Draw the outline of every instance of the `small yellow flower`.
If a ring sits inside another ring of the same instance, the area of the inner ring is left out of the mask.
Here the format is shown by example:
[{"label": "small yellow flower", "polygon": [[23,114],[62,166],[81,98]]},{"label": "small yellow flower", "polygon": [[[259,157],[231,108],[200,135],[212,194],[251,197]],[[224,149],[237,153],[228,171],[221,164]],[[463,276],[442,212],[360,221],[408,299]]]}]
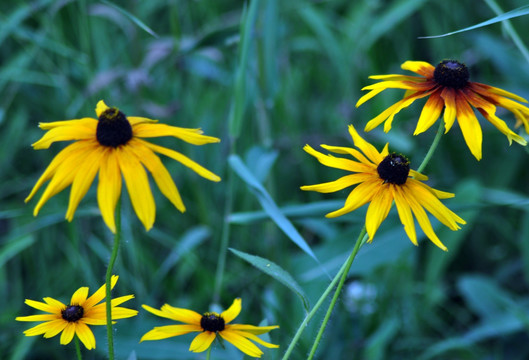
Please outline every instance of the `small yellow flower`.
[{"label": "small yellow flower", "polygon": [[174,181],[156,153],[167,156],[190,168],[202,177],[212,181],[220,181],[219,177],[182,154],[173,150],[153,144],[141,138],[172,136],[195,145],[220,142],[218,138],[202,135],[201,129],[190,129],[158,124],[156,120],[140,117],[128,117],[116,108],[110,108],[102,100],[97,103],[96,112],[98,119],[87,118],[39,124],[40,128],[48,131],[40,140],[33,144],[34,149],[48,149],[53,142],[76,140],[57,155],[39,179],[25,201],[29,201],[46,180],[50,181],[34,210],[34,217],[50,198],[72,184],[66,218],[70,222],[78,205],[90,187],[95,177],[99,172],[99,181],[97,193],[98,204],[104,221],[111,231],[115,233],[116,229],[114,214],[116,205],[121,193],[123,175],[135,213],[148,231],[152,228],[155,218],[155,204],[145,169],[149,171],[160,190],[179,211],[184,212],[185,208]]},{"label": "small yellow flower", "polygon": [[194,311],[181,308],[176,308],[166,304],[159,310],[146,305],[141,305],[144,309],[158,316],[181,322],[185,324],[172,325],[156,327],[148,332],[141,338],[140,342],[147,340],[159,340],[194,332],[200,332],[191,343],[189,350],[192,352],[202,352],[208,349],[218,334],[223,339],[229,342],[246,354],[253,357],[260,358],[263,353],[251,340],[269,348],[278,348],[279,346],[261,340],[257,335],[263,334],[280,327],[276,325],[260,327],[251,325],[237,324],[228,324],[238,316],[241,310],[241,298],[236,298],[230,307],[220,314],[213,312],[208,312],[202,315]]},{"label": "small yellow flower", "polygon": [[445,134],[449,131],[457,117],[458,122],[467,145],[477,160],[482,158],[482,132],[481,127],[472,107],[476,108],[483,116],[508,138],[510,145],[513,140],[522,145],[526,145],[527,141],[509,128],[504,121],[496,116],[496,107],[502,107],[512,112],[517,119],[516,128],[523,123],[527,133],[529,133],[529,108],[516,102],[528,102],[524,98],[501,89],[484,84],[470,81],[468,68],[463,64],[455,60],[444,60],[435,67],[427,62],[419,61],[405,61],[400,68],[417,73],[421,77],[404,75],[376,75],[369,78],[384,81],[362,88],[371,91],[359,99],[356,105],[358,107],[384,90],[390,88],[406,89],[406,93],[403,99],[391,106],[367,123],[364,131],[370,131],[385,121],[384,132],[389,132],[394,117],[400,110],[409,106],[417,99],[428,97],[420,116],[413,135],[417,135],[429,129],[437,120],[444,108]]},{"label": "small yellow flower", "polygon": [[[43,298],[44,302],[35,301],[27,299],[24,301],[27,305],[50,314],[44,314],[18,317],[14,320],[31,322],[38,321],[44,321],[44,322],[23,332],[27,336],[34,336],[44,334],[44,338],[51,338],[62,332],[60,339],[60,344],[65,345],[70,344],[75,334],[88,350],[90,350],[96,347],[96,341],[92,331],[88,325],[106,325],[106,306],[105,302],[99,303],[105,298],[106,294],[105,285],[102,285],[92,296],[88,297],[89,287],[80,287],[72,296],[68,306],[59,301],[49,297]],[[133,295],[119,297],[111,300],[112,312],[112,320],[127,318],[137,315],[138,311],[121,307],[119,305],[133,298]],[[111,280],[111,286],[113,289],[119,277],[114,275]]]},{"label": "small yellow flower", "polygon": [[339,158],[318,152],[308,145],[304,146],[305,151],[315,157],[322,165],[353,172],[335,181],[315,185],[301,186],[302,190],[328,193],[342,190],[350,186],[357,185],[350,193],[343,207],[326,215],[330,218],[341,216],[354,210],[370,202],[366,217],[366,229],[371,242],[380,225],[386,219],[394,200],[401,221],[408,236],[413,244],[417,245],[417,240],[413,216],[414,215],[425,234],[433,243],[443,250],[448,250],[434,232],[428,217],[424,209],[426,209],[442,223],[452,230],[460,229],[458,224],[465,224],[464,220],[451,211],[438,200],[451,197],[455,194],[440,191],[432,188],[420,181],[429,179],[420,173],[410,169],[409,162],[404,156],[388,152],[388,143],[381,152],[362,138],[351,124],[348,131],[352,137],[354,144],[361,152],[353,148],[321,145],[322,148],[334,153],[351,155],[357,161],[344,158]]}]

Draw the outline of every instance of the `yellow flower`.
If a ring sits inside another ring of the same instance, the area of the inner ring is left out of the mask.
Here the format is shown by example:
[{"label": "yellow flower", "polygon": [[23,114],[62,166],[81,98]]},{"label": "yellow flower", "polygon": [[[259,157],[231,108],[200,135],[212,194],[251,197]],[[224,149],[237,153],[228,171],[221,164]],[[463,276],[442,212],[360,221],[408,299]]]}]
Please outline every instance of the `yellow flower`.
[{"label": "yellow flower", "polygon": [[[44,338],[51,338],[62,332],[60,339],[60,344],[65,345],[70,344],[75,334],[88,350],[90,350],[96,347],[96,340],[91,330],[88,325],[106,325],[106,306],[105,302],[100,303],[106,297],[105,285],[102,285],[92,296],[88,297],[89,287],[81,287],[71,297],[70,303],[66,305],[59,301],[49,297],[43,298],[44,302],[35,301],[26,299],[25,303],[34,308],[50,314],[44,314],[18,317],[14,320],[21,321],[44,321],[44,322],[23,332],[27,336],[34,336],[44,334]],[[112,320],[127,318],[137,315],[138,311],[121,307],[119,305],[133,298],[133,295],[119,297],[111,300],[112,312]],[[111,286],[113,289],[119,277],[114,275],[111,280]]]},{"label": "yellow flower", "polygon": [[219,177],[182,154],[173,150],[153,144],[142,139],[165,136],[172,136],[195,145],[220,142],[218,138],[202,135],[201,129],[190,129],[158,124],[157,121],[141,117],[128,117],[116,108],[110,108],[101,99],[96,106],[97,119],[87,118],[39,124],[40,128],[48,131],[40,140],[33,144],[34,149],[48,149],[53,142],[76,140],[57,155],[39,179],[25,201],[29,201],[46,180],[50,181],[34,210],[34,217],[48,200],[71,184],[72,185],[66,217],[67,221],[72,221],[77,206],[88,190],[97,173],[99,173],[97,196],[99,206],[103,219],[112,232],[116,232],[114,213],[116,205],[121,193],[123,175],[135,213],[148,231],[152,228],[155,218],[155,204],[145,169],[150,172],[160,190],[179,211],[184,212],[185,208],[174,181],[156,153],[167,156],[190,168],[201,176],[212,181],[220,181]]},{"label": "yellow flower", "polygon": [[352,137],[354,144],[361,152],[353,148],[321,145],[322,148],[334,153],[351,155],[357,161],[323,154],[306,145],[303,149],[316,158],[322,165],[353,172],[334,181],[315,185],[301,186],[302,190],[326,193],[335,192],[353,185],[357,185],[350,193],[343,207],[326,215],[330,218],[341,216],[354,210],[370,202],[366,217],[366,229],[371,242],[380,225],[387,216],[394,200],[401,221],[408,236],[413,244],[417,245],[417,240],[414,222],[413,214],[427,237],[436,245],[446,251],[447,249],[434,232],[428,217],[424,209],[426,209],[442,223],[452,230],[460,229],[458,224],[465,224],[464,220],[451,211],[438,200],[451,197],[455,194],[440,191],[432,188],[420,181],[428,178],[414,170],[410,170],[409,162],[403,155],[388,152],[388,143],[380,153],[375,148],[361,137],[351,124],[348,131]]},{"label": "yellow flower", "polygon": [[208,312],[201,315],[194,311],[181,308],[176,308],[166,304],[159,310],[146,305],[141,305],[144,309],[158,316],[181,322],[185,324],[172,325],[157,327],[147,333],[141,338],[140,342],[147,340],[158,340],[181,335],[193,332],[200,332],[191,343],[189,350],[192,352],[202,352],[208,349],[218,334],[223,339],[229,342],[246,354],[250,356],[260,358],[263,353],[251,340],[269,348],[278,348],[279,346],[261,340],[257,335],[263,334],[280,327],[276,325],[260,327],[251,325],[237,324],[228,324],[238,316],[241,310],[241,298],[236,298],[230,307],[220,314],[213,312]]},{"label": "yellow flower", "polygon": [[478,161],[482,156],[482,131],[472,107],[476,108],[483,116],[508,138],[510,145],[513,140],[522,145],[526,145],[527,141],[509,128],[506,123],[495,115],[497,106],[502,107],[514,113],[517,120],[516,128],[523,123],[527,133],[529,133],[529,108],[518,103],[528,101],[523,98],[507,91],[484,84],[469,81],[469,71],[465,65],[454,60],[444,60],[435,67],[426,62],[418,61],[405,61],[400,68],[417,73],[421,77],[404,75],[376,75],[369,78],[384,81],[362,88],[371,91],[359,99],[356,105],[358,107],[384,90],[390,88],[406,89],[406,93],[403,99],[391,106],[367,123],[364,131],[370,131],[385,121],[384,131],[389,132],[394,117],[400,110],[409,106],[417,99],[428,97],[422,111],[413,135],[419,134],[430,128],[440,116],[444,107],[445,134],[449,131],[457,117],[458,122],[467,145]]}]

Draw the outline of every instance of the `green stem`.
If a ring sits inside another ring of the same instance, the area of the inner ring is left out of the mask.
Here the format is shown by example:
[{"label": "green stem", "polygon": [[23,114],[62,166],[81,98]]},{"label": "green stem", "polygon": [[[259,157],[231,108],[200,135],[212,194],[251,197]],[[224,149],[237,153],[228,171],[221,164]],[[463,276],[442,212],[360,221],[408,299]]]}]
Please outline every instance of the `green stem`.
[{"label": "green stem", "polygon": [[107,329],[108,351],[108,356],[109,360],[114,360],[114,354],[113,333],[112,329],[111,296],[111,282],[112,270],[116,260],[118,254],[119,246],[121,235],[121,200],[119,199],[116,206],[116,213],[115,217],[116,225],[116,232],[114,235],[114,239],[112,251],[107,270],[106,275],[106,307]]},{"label": "green stem", "polygon": [[366,237],[366,230],[365,225],[356,242],[352,252],[350,256],[347,260],[345,268],[334,294],[328,309],[310,352],[309,355],[308,360],[312,359],[316,351],[326,327],[338,298],[340,294],[354,259],[364,241],[364,237]]},{"label": "green stem", "polygon": [[[351,253],[347,259],[317,302],[313,308],[307,315],[299,327],[284,355],[282,360],[287,360],[291,354],[301,335],[308,323],[316,313],[324,302],[338,281],[340,281],[340,285],[335,294],[335,298],[343,285],[353,261],[357,253],[361,246],[365,242],[363,238],[365,237],[366,231],[364,226]],[[331,306],[334,307],[334,302]],[[325,320],[328,320],[327,316]],[[322,333],[324,331],[320,329]],[[331,307],[330,311],[332,311]]]},{"label": "green stem", "polygon": [[437,133],[428,151],[421,164],[417,169],[417,172],[421,173],[429,162],[435,151],[437,147],[444,132],[444,123],[443,119],[439,119],[439,127],[437,131]]},{"label": "green stem", "polygon": [[74,336],[74,341],[76,350],[77,358],[78,360],[82,360],[82,355],[79,340],[77,336],[78,335]]},{"label": "green stem", "polygon": [[212,349],[212,345],[211,344],[207,351],[206,356],[206,360],[210,360],[210,357]]}]

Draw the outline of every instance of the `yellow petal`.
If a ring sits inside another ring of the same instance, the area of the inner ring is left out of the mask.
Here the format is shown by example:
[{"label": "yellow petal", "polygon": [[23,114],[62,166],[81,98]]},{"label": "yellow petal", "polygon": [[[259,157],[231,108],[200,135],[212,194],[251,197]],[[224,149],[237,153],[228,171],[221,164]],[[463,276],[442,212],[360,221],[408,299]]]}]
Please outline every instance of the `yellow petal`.
[{"label": "yellow petal", "polygon": [[73,294],[71,298],[70,305],[82,305],[86,300],[88,295],[89,289],[88,287],[81,287]]},{"label": "yellow petal", "polygon": [[94,132],[94,136],[97,128],[97,119],[86,117],[84,118],[76,119],[59,121],[51,122],[40,122],[38,127],[44,130],[48,130],[59,127],[72,126],[82,126],[92,128]]},{"label": "yellow petal", "polygon": [[62,332],[60,339],[60,344],[62,345],[66,345],[70,343],[74,337],[77,324],[75,323],[71,323],[71,322],[66,325],[66,326]]},{"label": "yellow petal", "polygon": [[445,108],[443,118],[445,125],[445,134],[450,130],[455,120],[457,111],[456,100],[456,90],[446,87],[441,91],[441,96],[443,99],[445,104]]},{"label": "yellow petal", "polygon": [[457,111],[457,118],[466,143],[472,153],[478,161],[482,158],[482,132],[480,124],[470,106],[462,96],[456,97]]},{"label": "yellow petal", "polygon": [[439,90],[430,95],[423,108],[415,130],[413,135],[417,135],[427,130],[436,122],[439,117],[444,106],[444,102],[440,95]]},{"label": "yellow petal", "polygon": [[354,172],[361,172],[370,171],[372,168],[363,164],[349,159],[339,158],[335,157],[331,155],[326,155],[314,149],[308,145],[305,145],[303,149],[305,151],[316,158],[320,163],[326,166],[330,167],[349,171]]},{"label": "yellow petal", "polygon": [[[104,299],[106,295],[106,284],[103,284],[96,292],[85,301],[82,305],[85,310],[89,309]],[[111,280],[111,289],[113,289],[117,282],[119,278],[120,277],[116,275],[112,275]]]},{"label": "yellow petal", "polygon": [[50,338],[55,336],[65,329],[65,328],[68,324],[68,322],[61,318],[50,322],[48,324],[48,330],[44,333],[44,337],[46,338]]},{"label": "yellow petal", "polygon": [[418,246],[418,242],[417,240],[414,221],[409,204],[407,202],[400,186],[393,186],[394,194],[394,198],[398,213],[402,224],[404,225],[404,229],[409,238],[414,245]]},{"label": "yellow petal", "polygon": [[66,307],[63,303],[63,307],[59,308],[41,302],[28,299],[25,299],[25,304],[36,309],[50,313],[60,313],[60,311]]},{"label": "yellow petal", "polygon": [[199,175],[209,180],[217,182],[221,180],[219,176],[218,176],[182,154],[170,149],[155,145],[145,141],[138,139],[140,141],[146,146],[155,152],[162,154],[171,158],[177,161],[196,172]]},{"label": "yellow petal", "polygon": [[49,321],[53,320],[58,319],[57,315],[53,314],[42,314],[40,315],[33,315],[21,317],[16,317],[15,320],[18,321],[34,322],[35,321]]},{"label": "yellow petal", "polygon": [[150,172],[160,190],[171,202],[179,211],[183,212],[186,210],[177,188],[171,176],[157,155],[150,149],[140,142],[133,138],[130,142],[130,148],[141,162]]},{"label": "yellow petal", "polygon": [[158,122],[158,120],[155,120],[143,117],[129,116],[127,119],[132,127],[133,129],[133,135],[134,133],[134,129],[135,125],[145,123],[153,124]]},{"label": "yellow petal", "polygon": [[216,143],[220,142],[220,138],[202,135],[203,131],[200,129],[191,129],[171,126],[163,124],[142,123],[134,126],[133,131],[134,137],[147,138],[169,136],[175,137],[191,144],[198,145],[202,145],[210,143]]},{"label": "yellow petal", "polygon": [[357,108],[372,98],[380,93],[386,89],[384,88],[379,88],[375,90],[373,90],[371,91],[361,97],[357,102],[355,106]]},{"label": "yellow petal", "polygon": [[258,326],[243,324],[228,324],[227,326],[226,324],[226,329],[234,330],[237,331],[241,331],[257,335],[263,334],[275,329],[279,328],[280,327],[276,325],[268,326]]},{"label": "yellow petal", "polygon": [[216,334],[212,332],[206,331],[204,331],[196,336],[193,340],[190,345],[189,351],[194,352],[202,352],[208,349],[214,340],[216,336]]},{"label": "yellow petal", "polygon": [[236,298],[228,309],[222,312],[220,315],[224,320],[226,324],[230,322],[238,316],[241,310],[241,306],[242,302],[241,298]]},{"label": "yellow petal", "polygon": [[359,151],[355,149],[347,147],[343,147],[326,145],[322,144],[321,147],[331,152],[332,152],[340,154],[347,154],[352,156],[356,158],[356,160],[357,160],[365,165],[372,166],[374,165],[373,161],[369,160]]},{"label": "yellow petal", "polygon": [[95,110],[97,117],[99,118],[103,112],[109,109],[109,108],[102,99],[97,104]]},{"label": "yellow petal", "polygon": [[225,340],[232,344],[244,353],[250,356],[260,358],[263,353],[257,346],[250,341],[244,337],[240,335],[235,331],[226,331],[222,331],[218,334]]},{"label": "yellow petal", "polygon": [[515,94],[499,88],[493,87],[489,85],[484,84],[475,82],[471,82],[469,86],[472,90],[477,92],[481,95],[487,97],[491,96],[491,94],[497,95],[503,97],[511,98],[520,102],[527,103],[528,101],[524,98]]},{"label": "yellow petal", "polygon": [[141,164],[139,159],[134,155],[129,146],[123,146],[116,149],[116,153],[118,160],[134,210],[147,231],[151,229],[154,223],[156,210],[153,196],[149,184],[148,178],[144,168]]},{"label": "yellow petal", "polygon": [[393,200],[392,192],[390,189],[390,184],[382,185],[376,193],[372,195],[372,200],[368,208],[366,216],[366,229],[369,236],[369,241],[371,241],[375,235],[381,223],[384,221],[388,214],[392,204]]},{"label": "yellow petal", "polygon": [[249,339],[258,343],[268,348],[279,348],[279,345],[274,344],[266,342],[258,337],[252,334],[253,333],[248,333],[244,331],[235,331],[229,330],[230,333],[234,333],[243,337]]},{"label": "yellow petal", "polygon": [[[349,125],[348,129],[351,136],[356,147],[358,147],[369,159],[373,163],[378,165],[383,159],[382,155],[380,154],[374,146],[365,140],[360,136],[356,130],[353,125]],[[363,162],[360,158],[358,159]]]},{"label": "yellow petal", "polygon": [[373,174],[357,173],[358,174],[353,174],[342,177],[337,180],[330,182],[312,185],[308,185],[300,187],[303,191],[316,191],[322,193],[327,193],[339,191],[350,186],[363,182],[372,178]]},{"label": "yellow petal", "polygon": [[382,182],[383,182],[380,178],[373,176],[373,179],[360,184],[353,190],[351,192],[347,198],[344,205],[342,208],[333,212],[326,214],[326,217],[331,218],[337,217],[352,211],[364,205],[368,202],[372,200],[373,196],[377,191],[380,186],[382,186]]},{"label": "yellow petal", "polygon": [[66,308],[66,305],[59,301],[50,297],[46,297],[42,299],[49,305],[53,306],[55,309],[55,313],[61,313],[62,310]]},{"label": "yellow petal", "polygon": [[96,346],[96,341],[92,331],[91,330],[88,326],[81,321],[80,320],[77,324],[76,329],[76,334],[81,342],[83,343],[88,350],[94,349]]},{"label": "yellow petal", "polygon": [[405,61],[401,66],[402,69],[414,72],[427,78],[433,78],[433,73],[435,69],[436,68],[432,65],[426,62],[422,61]]},{"label": "yellow petal", "polygon": [[58,319],[42,323],[23,332],[25,336],[34,336],[44,334],[48,332],[49,331],[53,331],[58,327],[62,327],[57,333],[61,331],[65,326],[66,328],[67,323],[64,319],[60,318],[62,319]]},{"label": "yellow petal", "polygon": [[141,305],[144,309],[158,316],[189,324],[199,325],[202,318],[202,315],[194,311],[186,309],[173,307],[165,303],[160,310],[153,308],[147,305]]},{"label": "yellow petal", "polygon": [[105,153],[101,160],[99,175],[97,194],[98,203],[103,219],[105,223],[114,234],[116,232],[115,215],[115,210],[117,202],[121,194],[122,188],[122,178],[117,158],[114,149],[107,148]]},{"label": "yellow petal", "polygon": [[83,140],[94,139],[96,133],[97,121],[89,118],[68,121],[72,124],[68,125],[54,127],[47,131],[42,138],[32,145],[36,149],[48,149],[52,143],[60,141]]},{"label": "yellow petal", "polygon": [[148,340],[159,340],[182,335],[187,334],[193,332],[201,332],[203,331],[201,327],[196,325],[167,325],[169,326],[156,327],[145,334],[143,336],[140,341],[140,342]]}]

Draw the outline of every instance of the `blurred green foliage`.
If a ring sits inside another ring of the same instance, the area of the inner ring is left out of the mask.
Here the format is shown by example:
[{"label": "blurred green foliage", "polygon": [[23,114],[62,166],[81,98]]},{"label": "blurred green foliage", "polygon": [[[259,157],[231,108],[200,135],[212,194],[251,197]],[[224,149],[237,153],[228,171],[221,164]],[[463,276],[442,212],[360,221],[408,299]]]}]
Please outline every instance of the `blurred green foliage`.
[{"label": "blurred green foliage", "polygon": [[[299,186],[335,180],[341,172],[323,167],[301,150],[304,144],[350,145],[346,126],[352,122],[360,131],[366,122],[404,94],[400,91],[388,91],[356,110],[354,106],[371,74],[399,73],[404,60],[422,60],[434,63],[446,58],[457,58],[471,67],[471,79],[496,86],[529,98],[529,66],[499,24],[439,39],[417,39],[467,27],[496,16],[482,1],[372,0],[351,1],[251,0],[252,4],[229,0],[171,1],[1,1],[0,5],[0,355],[6,359],[72,359],[74,346],[59,346],[59,339],[25,338],[22,333],[30,324],[14,322],[15,316],[33,313],[23,300],[50,296],[66,301],[80,285],[95,289],[102,284],[112,236],[101,220],[93,187],[81,204],[72,223],[64,221],[68,190],[52,198],[35,219],[32,214],[36,199],[25,206],[24,198],[52,158],[65,145],[55,144],[47,151],[35,151],[29,146],[43,134],[37,123],[92,116],[100,98],[129,115],[152,117],[171,125],[202,128],[206,134],[222,138],[222,144],[192,147],[172,139],[159,139],[159,143],[183,152],[224,178],[222,183],[212,184],[171,160],[163,159],[181,191],[188,212],[181,214],[154,188],[158,214],[154,228],[147,234],[132,211],[125,192],[123,204],[123,241],[115,272],[121,276],[115,294],[136,294],[129,307],[172,305],[206,312],[212,303],[222,234],[229,228],[229,247],[270,260],[291,274],[313,304],[345,259],[364,222],[365,208],[331,221],[322,215],[340,206],[348,190],[333,194],[303,193]],[[325,359],[393,359],[525,359],[529,357],[529,179],[528,153],[516,143],[509,147],[505,137],[484,120],[483,161],[477,162],[467,149],[457,125],[442,140],[434,158],[425,171],[434,187],[457,195],[444,203],[468,221],[461,231],[453,232],[433,224],[450,251],[446,253],[424,240],[417,249],[409,242],[394,209],[373,241],[361,249],[316,357]],[[279,324],[282,328],[269,334],[272,342],[282,345],[279,350],[265,350],[264,359],[279,359],[305,314],[301,301],[286,287],[228,251],[217,305],[225,309],[237,296],[243,297],[243,310],[237,322]],[[191,336],[138,344],[139,337],[154,326],[169,323],[141,311],[139,316],[116,324],[116,350],[120,359],[201,359],[187,351]],[[397,115],[392,131],[385,135],[380,127],[363,136],[380,148],[388,141],[392,149],[407,154],[416,168],[433,140],[434,128],[417,137],[411,136],[422,104],[416,104]],[[271,221],[253,192],[228,164],[229,155],[238,155],[312,249],[319,262],[314,261]],[[306,329],[292,359],[305,359],[324,311]],[[106,341],[103,329],[95,329],[98,349],[83,353],[86,359],[104,358]],[[230,346],[213,349],[213,359],[242,359],[242,354]],[[527,17],[510,20],[519,35],[529,33]],[[504,12],[525,5],[522,0],[506,0],[501,2]],[[513,116],[499,110],[500,115],[512,127]]]}]

